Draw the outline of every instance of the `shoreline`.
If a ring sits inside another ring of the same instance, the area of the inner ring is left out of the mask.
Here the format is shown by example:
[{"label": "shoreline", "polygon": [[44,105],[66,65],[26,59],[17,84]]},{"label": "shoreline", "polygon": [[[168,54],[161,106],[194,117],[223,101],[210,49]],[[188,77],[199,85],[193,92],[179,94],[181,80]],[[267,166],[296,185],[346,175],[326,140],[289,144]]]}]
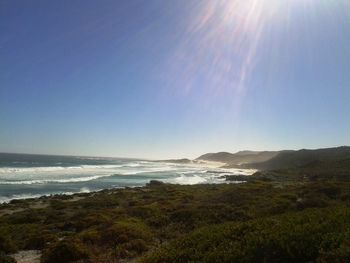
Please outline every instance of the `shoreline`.
[{"label": "shoreline", "polygon": [[[221,253],[212,245],[219,241],[221,246],[232,244],[231,254],[232,259],[236,258],[236,244],[238,249],[248,240],[252,245],[261,246],[248,238],[259,235],[260,231],[268,235],[266,240],[261,240],[262,244],[276,237],[276,232],[281,233],[277,237],[285,237],[288,230],[295,225],[296,229],[302,229],[297,225],[305,221],[309,230],[316,235],[321,231],[318,218],[325,218],[330,227],[337,218],[342,222],[348,222],[341,219],[344,215],[347,219],[350,212],[343,207],[348,206],[350,183],[338,182],[307,182],[303,184],[295,183],[291,185],[259,180],[258,176],[251,176],[247,183],[235,184],[210,184],[182,185],[168,184],[153,180],[144,187],[129,187],[68,195],[59,195],[30,199],[18,200],[0,206],[0,226],[5,240],[10,240],[16,247],[4,247],[5,256],[21,258],[26,257],[41,257],[42,262],[49,262],[58,255],[66,255],[72,252],[84,262],[141,262],[145,263],[162,262],[177,262],[172,257],[172,251],[187,251],[181,244],[190,242],[195,248],[198,241],[208,243],[209,252],[199,249],[202,261],[209,256],[205,253]],[[237,229],[248,229],[247,236],[235,236]],[[308,240],[310,233],[308,230],[302,233],[303,240]],[[342,234],[349,224],[343,224],[338,232]],[[194,261],[191,252],[185,256]],[[290,235],[290,244],[293,244],[294,237]],[[214,254],[220,259],[226,251],[222,254]],[[277,241],[284,245],[285,238]],[[333,233],[333,227],[326,233]],[[215,239],[218,233],[220,239]],[[227,231],[233,235],[226,235]],[[310,226],[310,217],[313,221]],[[300,233],[296,232],[298,239]],[[312,244],[317,248],[318,244]]]},{"label": "shoreline", "polygon": [[[17,200],[38,199],[55,196],[67,196],[79,194],[98,192],[106,190],[128,188],[143,187],[147,185],[150,180],[158,180],[166,183],[183,185],[206,184],[212,184],[231,183],[236,180],[227,179],[228,177],[237,178],[237,181],[242,181],[240,177],[248,177],[257,171],[253,169],[245,169],[229,168],[223,167],[224,163],[207,161],[198,162],[189,164],[178,164],[169,162],[169,163],[164,162],[164,164],[169,164],[177,166],[181,169],[181,167],[199,168],[203,169],[196,175],[194,172],[193,178],[186,176],[180,172],[177,177],[170,179],[171,177],[164,179],[150,176],[149,180],[144,182],[141,184],[137,184],[123,185],[123,182],[120,186],[111,184],[110,186],[101,185],[101,188],[97,187],[82,186],[80,189],[68,190],[66,191],[57,189],[58,191],[40,193],[36,193],[35,191],[28,192],[28,191],[22,193],[20,192],[10,195],[5,195],[0,197],[0,205],[9,203]],[[211,178],[201,178],[207,174],[214,174],[214,177],[217,182],[211,181]],[[188,181],[187,178],[197,179],[192,182]],[[175,181],[178,179],[187,179],[183,181]],[[133,180],[134,176],[130,175],[130,179]],[[111,176],[115,176],[115,174],[108,176],[104,176],[107,178]],[[215,174],[221,175],[216,177]],[[41,185],[45,187],[45,183]],[[49,182],[47,185],[50,186]]]},{"label": "shoreline", "polygon": [[[149,183],[142,186],[134,186],[116,187],[97,190],[86,192],[68,193],[51,194],[43,195],[32,197],[16,198],[10,199],[6,201],[0,202],[0,218],[2,215],[2,211],[3,207],[10,205],[30,202],[39,203],[43,201],[45,202],[49,200],[77,201],[69,199],[81,199],[105,192],[110,192],[112,193],[117,190],[134,189],[142,188],[146,188]],[[184,184],[177,184],[163,183],[170,185],[176,185],[189,186]],[[227,179],[226,183],[221,184],[234,183],[228,181]],[[237,181],[237,183],[243,183],[243,181]],[[194,184],[197,185],[207,185],[205,184]],[[149,180],[152,181],[157,181],[155,180]],[[164,182],[159,181],[162,183]],[[207,184],[210,185],[212,184]]]},{"label": "shoreline", "polygon": [[[24,198],[12,199],[6,202],[0,202],[0,217],[23,211],[27,209],[36,209],[47,208],[51,201],[74,202],[101,194],[114,194],[119,191],[128,190],[135,190],[138,192],[146,190],[150,187],[158,186],[160,185],[167,186],[199,186],[218,185],[216,186],[231,184],[236,184],[247,183],[250,175],[232,175],[230,176],[225,176],[225,180],[221,183],[209,183],[187,184],[178,184],[168,183],[157,180],[151,180],[143,186],[134,186],[116,187],[87,192],[68,193],[44,195],[36,197],[30,198]],[[232,178],[247,179],[245,180],[232,180]]]}]

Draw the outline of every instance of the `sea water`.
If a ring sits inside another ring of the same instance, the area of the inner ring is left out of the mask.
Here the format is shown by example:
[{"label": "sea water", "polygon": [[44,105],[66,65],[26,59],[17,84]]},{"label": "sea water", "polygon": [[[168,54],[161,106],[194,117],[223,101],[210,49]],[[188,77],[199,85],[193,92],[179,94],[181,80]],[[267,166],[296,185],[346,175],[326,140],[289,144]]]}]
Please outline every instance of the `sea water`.
[{"label": "sea water", "polygon": [[253,172],[249,170],[227,169],[215,168],[201,164],[180,164],[133,159],[92,157],[66,156],[15,154],[0,153],[0,203],[7,202],[13,199],[17,199],[30,198],[56,194],[69,194],[96,191],[104,189],[143,186],[151,180],[159,180],[167,183],[182,184],[226,183],[225,175],[248,175]]}]

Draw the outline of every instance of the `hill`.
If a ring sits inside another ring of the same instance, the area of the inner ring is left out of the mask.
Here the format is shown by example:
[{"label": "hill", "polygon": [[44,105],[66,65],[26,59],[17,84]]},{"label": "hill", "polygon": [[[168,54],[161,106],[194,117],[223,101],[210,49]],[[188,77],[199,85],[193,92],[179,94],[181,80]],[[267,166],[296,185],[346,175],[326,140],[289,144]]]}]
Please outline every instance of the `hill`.
[{"label": "hill", "polygon": [[234,153],[224,152],[212,153],[208,153],[201,156],[196,159],[197,160],[201,160],[219,162],[225,163],[229,166],[233,167],[238,166],[245,164],[261,162],[267,161],[276,156],[281,152],[278,151],[239,151],[241,152]]},{"label": "hill", "polygon": [[196,160],[202,160],[220,162],[227,164],[223,167],[232,168],[243,168],[256,169],[264,171],[269,170],[273,170],[297,168],[313,169],[319,167],[324,167],[321,169],[327,169],[327,167],[344,167],[344,163],[347,164],[350,159],[350,146],[342,146],[340,147],[328,148],[312,150],[304,149],[296,151],[291,150],[275,151],[241,151],[236,153],[222,152],[205,154],[197,158]]},{"label": "hill", "polygon": [[338,166],[347,160],[350,160],[350,147],[346,146],[332,148],[328,148],[313,150],[308,150],[304,149],[296,151],[286,151],[280,152],[272,158],[263,162],[256,161],[242,165],[242,167],[248,168],[252,168],[262,170],[271,170],[292,168],[301,167],[306,167],[309,166],[315,167],[320,165],[326,167],[328,166],[324,164],[327,164],[333,166]]}]

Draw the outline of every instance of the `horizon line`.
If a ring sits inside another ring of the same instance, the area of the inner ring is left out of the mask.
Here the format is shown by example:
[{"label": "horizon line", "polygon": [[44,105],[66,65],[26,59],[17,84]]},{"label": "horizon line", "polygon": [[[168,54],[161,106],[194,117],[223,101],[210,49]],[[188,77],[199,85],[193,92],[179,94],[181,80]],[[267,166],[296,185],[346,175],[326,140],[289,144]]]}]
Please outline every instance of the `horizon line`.
[{"label": "horizon line", "polygon": [[[0,154],[13,154],[32,155],[51,156],[72,157],[80,157],[99,158],[103,158],[124,159],[145,160],[151,160],[149,161],[157,160],[161,160],[159,159],[155,159],[136,157],[130,157],[112,156],[108,156],[86,155],[82,155],[76,154],[78,155],[70,154],[57,154],[39,153],[17,152],[0,152]],[[247,150],[249,149],[242,150],[238,150],[233,152],[222,150],[224,151],[208,152],[204,153],[197,157],[197,158],[205,154],[222,153],[226,153],[235,154],[241,152],[247,151],[256,152],[270,152],[291,151],[312,150],[318,150],[335,148],[350,147],[349,145],[341,145],[339,146],[333,146],[317,148],[306,148],[290,149],[268,150]],[[171,159],[184,159],[195,160],[196,158],[193,159],[184,157],[177,157],[173,158],[166,158],[162,160]]]}]

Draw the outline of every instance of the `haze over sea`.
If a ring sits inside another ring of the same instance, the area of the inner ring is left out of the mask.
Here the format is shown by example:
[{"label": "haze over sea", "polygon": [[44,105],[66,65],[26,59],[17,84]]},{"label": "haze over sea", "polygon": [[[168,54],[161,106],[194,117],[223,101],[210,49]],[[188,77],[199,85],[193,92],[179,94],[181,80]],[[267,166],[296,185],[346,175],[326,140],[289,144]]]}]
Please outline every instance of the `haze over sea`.
[{"label": "haze over sea", "polygon": [[225,182],[224,175],[245,174],[250,174],[250,170],[229,169],[215,168],[209,165],[187,164],[180,164],[133,159],[93,157],[65,156],[16,154],[0,153],[0,203],[9,201],[13,199],[19,199],[37,197],[55,194],[69,194],[102,190],[111,188],[143,186],[151,180],[158,180],[169,183],[182,184],[217,183]]}]

